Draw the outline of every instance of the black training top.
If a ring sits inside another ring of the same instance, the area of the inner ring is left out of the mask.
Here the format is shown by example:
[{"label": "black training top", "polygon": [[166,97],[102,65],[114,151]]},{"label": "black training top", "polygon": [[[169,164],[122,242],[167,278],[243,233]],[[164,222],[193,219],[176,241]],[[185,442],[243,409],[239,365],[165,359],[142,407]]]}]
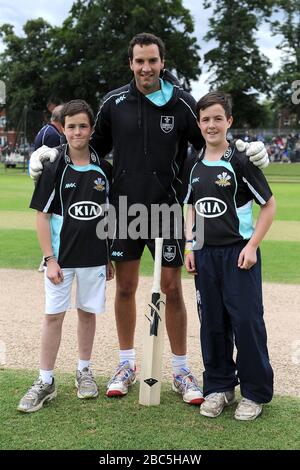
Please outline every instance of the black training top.
[{"label": "black training top", "polygon": [[100,156],[104,156],[113,149],[113,184],[112,195],[115,205],[120,195],[126,195],[129,203],[142,203],[148,206],[154,203],[166,203],[170,205],[180,201],[182,169],[187,152],[188,141],[198,150],[203,146],[204,141],[196,122],[195,109],[196,103],[192,96],[181,88],[175,78],[166,70],[162,79],[171,82],[173,86],[173,94],[170,100],[163,106],[156,105],[139,92],[134,81],[108,94],[99,110],[91,143]]}]

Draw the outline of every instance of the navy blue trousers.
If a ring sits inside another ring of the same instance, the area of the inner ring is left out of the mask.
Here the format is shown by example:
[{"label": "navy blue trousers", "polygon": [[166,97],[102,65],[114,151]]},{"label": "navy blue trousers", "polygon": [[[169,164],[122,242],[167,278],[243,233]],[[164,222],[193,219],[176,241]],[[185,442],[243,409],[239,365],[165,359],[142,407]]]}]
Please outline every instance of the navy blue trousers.
[{"label": "navy blue trousers", "polygon": [[[273,371],[269,361],[267,346],[267,337],[263,315],[261,265],[260,251],[257,252],[258,262],[249,270],[242,270],[237,267],[238,256],[246,243],[242,242],[233,245],[218,247],[207,246],[195,252],[196,268],[198,274],[195,278],[199,318],[201,323],[200,332],[201,347],[205,371],[203,375],[204,395],[231,390],[240,382],[241,396],[260,403],[266,403],[272,400],[273,392]],[[234,342],[237,349],[236,364],[233,358]]]}]

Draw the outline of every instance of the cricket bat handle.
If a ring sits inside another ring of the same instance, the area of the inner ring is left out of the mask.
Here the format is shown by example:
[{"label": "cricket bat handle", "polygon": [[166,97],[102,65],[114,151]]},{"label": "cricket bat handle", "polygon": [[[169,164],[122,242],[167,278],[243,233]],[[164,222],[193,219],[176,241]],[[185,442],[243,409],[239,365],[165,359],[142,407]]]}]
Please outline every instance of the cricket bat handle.
[{"label": "cricket bat handle", "polygon": [[162,256],[163,238],[156,238],[155,241],[155,250],[154,269],[153,282],[152,289],[152,293],[159,293],[161,290],[160,283],[161,285],[161,274]]}]

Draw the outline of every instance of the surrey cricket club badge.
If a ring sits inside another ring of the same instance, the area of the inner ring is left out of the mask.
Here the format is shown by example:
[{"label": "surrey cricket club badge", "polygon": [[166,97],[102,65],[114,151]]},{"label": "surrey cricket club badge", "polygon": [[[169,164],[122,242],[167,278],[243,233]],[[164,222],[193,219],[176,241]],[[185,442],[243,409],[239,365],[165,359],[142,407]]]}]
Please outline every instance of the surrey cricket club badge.
[{"label": "surrey cricket club badge", "polygon": [[176,246],[171,245],[167,245],[163,247],[163,256],[166,261],[169,262],[173,261],[176,255]]},{"label": "surrey cricket club badge", "polygon": [[168,133],[173,130],[174,126],[174,116],[161,116],[160,125],[160,126],[163,131],[163,132]]}]

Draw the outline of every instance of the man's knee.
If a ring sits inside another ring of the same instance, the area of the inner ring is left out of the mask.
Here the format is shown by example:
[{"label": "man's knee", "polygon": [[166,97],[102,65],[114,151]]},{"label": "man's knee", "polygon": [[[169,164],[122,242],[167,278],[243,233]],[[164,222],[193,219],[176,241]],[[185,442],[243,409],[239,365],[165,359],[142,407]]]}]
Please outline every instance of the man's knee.
[{"label": "man's knee", "polygon": [[173,280],[168,281],[170,282],[166,281],[161,283],[161,287],[163,294],[164,292],[166,296],[168,300],[169,301],[178,302],[182,301],[182,292],[181,285],[180,283]]},{"label": "man's knee", "polygon": [[127,299],[135,295],[137,289],[138,283],[139,265],[140,261],[138,260],[136,261],[116,263],[116,293],[117,297]]},{"label": "man's knee", "polygon": [[137,283],[131,280],[127,279],[128,280],[121,280],[123,281],[118,280],[117,285],[117,295],[122,298],[129,298],[135,295],[137,287]]}]

